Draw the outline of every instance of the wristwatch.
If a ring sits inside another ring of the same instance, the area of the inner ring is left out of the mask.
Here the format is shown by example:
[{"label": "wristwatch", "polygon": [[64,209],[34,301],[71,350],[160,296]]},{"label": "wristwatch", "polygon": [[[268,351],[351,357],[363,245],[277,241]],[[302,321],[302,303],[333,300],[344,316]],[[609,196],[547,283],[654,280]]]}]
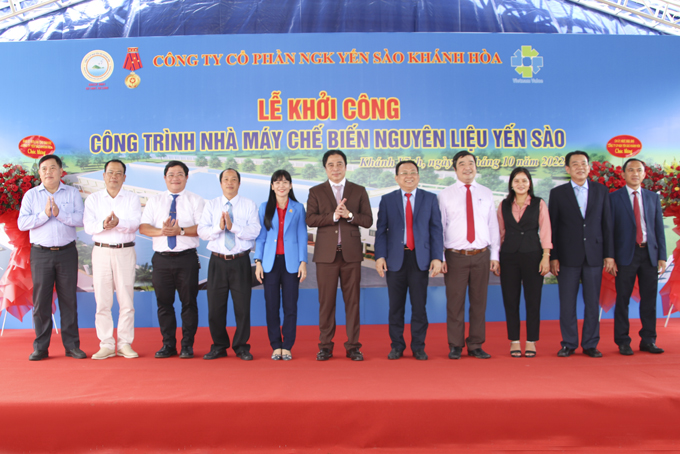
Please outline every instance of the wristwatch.
[{"label": "wristwatch", "polygon": [[180,235],[183,236],[185,235],[185,231],[184,228],[180,228],[181,230],[181,231]]},{"label": "wristwatch", "polygon": [[256,263],[260,263],[263,262],[259,259],[254,259],[254,262]]},{"label": "wristwatch", "polygon": [[354,216],[352,212],[349,212],[348,216],[348,220],[351,221],[353,220]]}]

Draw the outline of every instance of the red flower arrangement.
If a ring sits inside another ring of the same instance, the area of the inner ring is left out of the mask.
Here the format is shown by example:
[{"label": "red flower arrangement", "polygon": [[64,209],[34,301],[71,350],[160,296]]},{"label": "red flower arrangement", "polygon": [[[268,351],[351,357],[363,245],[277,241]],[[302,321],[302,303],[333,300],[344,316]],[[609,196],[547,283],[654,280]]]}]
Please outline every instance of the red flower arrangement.
[{"label": "red flower arrangement", "polygon": [[[612,192],[625,186],[626,184],[623,175],[623,171],[621,166],[615,166],[607,161],[601,162],[593,161],[589,178],[604,185]],[[660,165],[649,166],[645,165],[645,178],[641,184],[643,188],[663,194],[663,190],[666,186],[666,174]],[[662,199],[662,205],[665,209],[664,201]]]},{"label": "red flower arrangement", "polygon": [[40,184],[40,180],[34,175],[26,171],[21,165],[11,164],[3,164],[5,171],[0,176],[0,215],[14,211],[19,211],[21,206],[21,202],[26,192],[32,188]]}]

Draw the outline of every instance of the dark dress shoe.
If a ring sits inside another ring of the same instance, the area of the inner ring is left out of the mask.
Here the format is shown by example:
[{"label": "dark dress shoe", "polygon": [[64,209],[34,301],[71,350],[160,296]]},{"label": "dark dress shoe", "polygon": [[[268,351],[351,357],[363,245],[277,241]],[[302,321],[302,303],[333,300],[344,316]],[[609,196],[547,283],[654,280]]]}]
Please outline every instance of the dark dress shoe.
[{"label": "dark dress shoe", "polygon": [[359,350],[359,348],[352,348],[346,351],[346,357],[350,358],[353,361],[362,361],[364,360],[363,355]]},{"label": "dark dress shoe", "polygon": [[460,359],[462,354],[462,347],[451,347],[448,357],[450,358],[448,359]]},{"label": "dark dress shoe", "polygon": [[590,357],[594,358],[598,358],[603,356],[601,352],[596,348],[583,348],[583,353]]},{"label": "dark dress shoe", "polygon": [[413,355],[416,360],[426,360],[428,359],[428,355],[426,354],[424,350],[418,350],[413,352]]},{"label": "dark dress shoe", "polygon": [[226,348],[225,350],[214,349],[210,349],[212,350],[208,353],[204,355],[203,359],[207,360],[211,360],[225,357],[229,356],[227,354]]},{"label": "dark dress shoe", "polygon": [[331,350],[327,348],[321,348],[317,355],[316,360],[319,361],[326,361],[330,359],[333,355]]},{"label": "dark dress shoe", "polygon": [[39,361],[48,358],[48,352],[47,350],[41,351],[43,350],[35,350],[35,351],[31,353],[29,357],[29,361]]},{"label": "dark dress shoe", "polygon": [[171,347],[166,345],[164,345],[160,350],[155,353],[155,358],[169,358],[173,356],[177,355],[177,351],[175,347]]},{"label": "dark dress shoe", "polygon": [[558,351],[557,356],[560,357],[568,357],[575,353],[575,349],[567,348],[569,347],[563,347]]},{"label": "dark dress shoe", "polygon": [[387,358],[390,360],[395,360],[401,358],[403,355],[403,351],[395,348],[392,348]]},{"label": "dark dress shoe", "polygon": [[468,355],[476,358],[483,359],[487,359],[491,358],[491,355],[487,353],[480,348],[476,348],[478,349],[468,350]]},{"label": "dark dress shoe", "polygon": [[193,347],[187,346],[181,348],[181,352],[180,353],[179,358],[184,359],[189,359],[194,357],[194,354]]},{"label": "dark dress shoe", "polygon": [[633,350],[632,349],[629,345],[619,345],[619,351],[621,355],[630,356],[634,354]]},{"label": "dark dress shoe", "polygon": [[65,356],[68,357],[72,357],[76,359],[83,359],[87,358],[87,356],[80,348],[76,347],[73,349],[69,350],[65,352]]},{"label": "dark dress shoe", "polygon": [[247,361],[253,360],[253,356],[252,355],[249,351],[245,350],[241,350],[241,351],[236,352],[236,356],[242,360]]},{"label": "dark dress shoe", "polygon": [[640,346],[640,351],[645,351],[650,353],[659,354],[664,352],[664,350],[663,349],[658,347],[655,343],[641,343]]}]

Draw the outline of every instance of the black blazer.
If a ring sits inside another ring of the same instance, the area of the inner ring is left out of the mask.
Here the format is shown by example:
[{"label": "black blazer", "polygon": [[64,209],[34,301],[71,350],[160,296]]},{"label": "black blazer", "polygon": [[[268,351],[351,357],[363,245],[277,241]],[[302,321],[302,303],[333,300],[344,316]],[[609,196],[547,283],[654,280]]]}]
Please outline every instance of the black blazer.
[{"label": "black blazer", "polygon": [[[626,187],[609,194],[614,224],[613,230],[615,241],[615,259],[618,265],[628,266],[632,261],[635,250],[636,225],[633,208]],[[647,237],[647,248],[652,266],[656,267],[659,260],[666,261],[667,255],[662,212],[659,196],[653,192],[644,188],[640,190],[640,195],[643,199],[644,217],[646,223]]]},{"label": "black blazer", "polygon": [[549,211],[551,222],[553,248],[551,252],[551,260],[559,260],[560,265],[579,267],[585,264],[589,266],[602,266],[604,258],[613,258],[614,254],[610,202],[607,188],[600,183],[588,181],[589,188],[585,220],[582,215],[571,182],[553,188],[550,193],[549,204]]}]

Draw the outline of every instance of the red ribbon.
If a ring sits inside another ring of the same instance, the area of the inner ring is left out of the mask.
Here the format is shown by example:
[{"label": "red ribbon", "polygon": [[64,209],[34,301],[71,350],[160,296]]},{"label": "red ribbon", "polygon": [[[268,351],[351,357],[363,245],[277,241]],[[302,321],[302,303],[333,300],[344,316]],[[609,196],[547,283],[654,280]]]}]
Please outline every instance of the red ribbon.
[{"label": "red ribbon", "polygon": [[123,67],[127,70],[132,71],[138,70],[138,69],[142,68],[142,64],[141,60],[139,56],[138,49],[137,47],[129,47]]}]

